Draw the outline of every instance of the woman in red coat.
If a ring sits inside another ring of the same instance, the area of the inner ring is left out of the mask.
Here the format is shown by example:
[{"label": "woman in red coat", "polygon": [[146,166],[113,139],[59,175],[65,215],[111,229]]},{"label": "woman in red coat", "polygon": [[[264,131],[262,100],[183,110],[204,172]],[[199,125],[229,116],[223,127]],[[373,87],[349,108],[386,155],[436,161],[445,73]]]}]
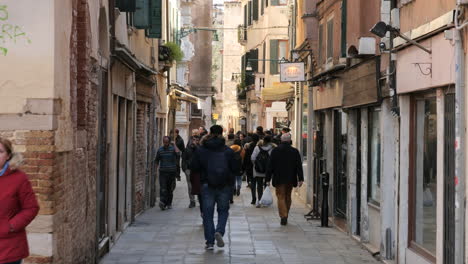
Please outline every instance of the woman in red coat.
[{"label": "woman in red coat", "polygon": [[27,176],[25,173],[17,169],[21,162],[21,156],[13,153],[12,144],[10,140],[0,138],[0,264],[18,264],[29,255],[29,251],[25,228],[35,217],[38,213],[39,209],[38,203]]}]

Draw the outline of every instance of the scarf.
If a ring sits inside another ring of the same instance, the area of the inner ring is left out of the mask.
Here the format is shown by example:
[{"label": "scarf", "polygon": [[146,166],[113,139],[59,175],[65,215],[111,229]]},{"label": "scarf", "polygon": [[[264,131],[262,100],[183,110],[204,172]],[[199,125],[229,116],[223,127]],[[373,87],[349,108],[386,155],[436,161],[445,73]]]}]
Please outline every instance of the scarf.
[{"label": "scarf", "polygon": [[9,166],[9,161],[7,161],[4,166],[2,170],[0,172],[0,176],[4,176],[3,175],[7,170]]}]

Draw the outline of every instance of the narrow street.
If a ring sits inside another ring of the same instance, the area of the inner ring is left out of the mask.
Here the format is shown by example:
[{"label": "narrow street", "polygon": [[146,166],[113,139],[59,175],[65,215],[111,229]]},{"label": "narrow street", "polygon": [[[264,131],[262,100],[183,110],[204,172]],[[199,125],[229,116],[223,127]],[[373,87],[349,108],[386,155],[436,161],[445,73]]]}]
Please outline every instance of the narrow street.
[{"label": "narrow street", "polygon": [[276,203],[271,208],[256,208],[250,204],[250,189],[243,188],[241,196],[235,198],[234,203],[231,207],[225,237],[226,246],[222,249],[215,247],[215,251],[206,251],[204,247],[203,228],[198,206],[192,209],[187,208],[188,204],[187,192],[184,176],[174,192],[174,206],[172,210],[164,211],[154,208],[147,211],[138,217],[133,225],[127,228],[109,254],[101,260],[101,264],[129,264],[144,263],[148,264],[167,263],[175,264],[180,263],[193,264],[197,263],[216,264],[232,263],[245,264],[254,263],[258,264],[265,263],[272,264],[285,263],[289,264],[304,263],[310,264],[379,263],[355,241],[348,236],[333,228],[320,228],[318,221],[306,221],[302,215],[308,211],[302,203],[294,198],[288,225],[284,227],[280,226]]}]

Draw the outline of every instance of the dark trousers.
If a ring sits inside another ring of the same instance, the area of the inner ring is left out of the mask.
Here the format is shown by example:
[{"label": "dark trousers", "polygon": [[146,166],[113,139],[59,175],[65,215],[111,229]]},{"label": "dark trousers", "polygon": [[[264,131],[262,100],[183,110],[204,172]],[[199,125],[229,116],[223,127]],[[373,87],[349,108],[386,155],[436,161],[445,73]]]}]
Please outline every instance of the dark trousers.
[{"label": "dark trousers", "polygon": [[251,187],[252,201],[256,201],[257,199],[256,192],[258,195],[258,199],[260,200],[263,194],[264,184],[264,177],[253,177],[252,181],[251,182]]},{"label": "dark trousers", "polygon": [[22,262],[22,260],[19,260],[14,262],[4,263],[5,264],[21,264]]},{"label": "dark trousers", "polygon": [[159,179],[160,187],[160,202],[167,206],[172,204],[173,196],[173,192],[176,186],[176,183],[175,179],[176,175],[176,171],[172,172],[160,171]]}]

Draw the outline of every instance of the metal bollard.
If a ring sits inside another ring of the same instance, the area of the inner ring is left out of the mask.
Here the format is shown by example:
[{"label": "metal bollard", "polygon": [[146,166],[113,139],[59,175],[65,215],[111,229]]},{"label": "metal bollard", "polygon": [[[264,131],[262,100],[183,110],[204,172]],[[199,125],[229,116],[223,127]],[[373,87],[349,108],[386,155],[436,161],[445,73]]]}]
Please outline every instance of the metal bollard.
[{"label": "metal bollard", "polygon": [[322,172],[321,176],[322,178],[322,201],[321,220],[321,227],[328,227],[328,200],[329,180],[329,173],[327,172]]}]

